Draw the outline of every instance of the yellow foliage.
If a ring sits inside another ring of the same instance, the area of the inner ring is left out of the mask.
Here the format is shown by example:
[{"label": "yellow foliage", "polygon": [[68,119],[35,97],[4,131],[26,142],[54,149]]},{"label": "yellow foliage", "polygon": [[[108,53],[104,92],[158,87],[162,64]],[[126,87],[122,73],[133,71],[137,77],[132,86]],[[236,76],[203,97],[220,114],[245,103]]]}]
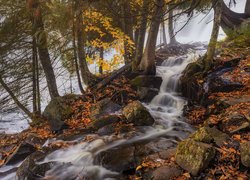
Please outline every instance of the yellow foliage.
[{"label": "yellow foliage", "polygon": [[[117,27],[115,27],[111,24],[113,24],[113,20],[111,18],[107,17],[95,9],[90,9],[86,11],[85,11],[83,15],[84,15],[85,33],[89,33],[93,32],[99,35],[95,38],[91,39],[87,44],[95,48],[99,49],[103,48],[105,51],[113,49],[118,53],[113,57],[112,61],[108,61],[104,59],[100,59],[100,57],[96,57],[94,58],[96,62],[98,65],[102,65],[104,71],[110,71],[117,66],[122,63],[123,63],[124,59],[123,56],[125,52],[124,44],[126,44],[129,53],[133,53],[135,47],[134,46],[134,42],[125,34]],[[112,38],[112,41],[108,41],[103,40],[105,36]],[[93,60],[88,59],[88,63],[93,63]]]}]

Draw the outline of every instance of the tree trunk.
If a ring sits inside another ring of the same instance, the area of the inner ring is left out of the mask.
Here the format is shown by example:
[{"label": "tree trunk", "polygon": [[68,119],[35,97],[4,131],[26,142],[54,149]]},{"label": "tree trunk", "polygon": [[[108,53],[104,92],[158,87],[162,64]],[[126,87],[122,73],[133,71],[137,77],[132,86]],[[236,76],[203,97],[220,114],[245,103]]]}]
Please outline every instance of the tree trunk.
[{"label": "tree trunk", "polygon": [[[81,78],[79,70],[78,59],[77,54],[76,39],[76,34],[75,19],[75,13],[73,16],[72,30],[72,34],[73,40],[72,38],[73,43],[73,47],[74,59],[75,68],[77,77],[78,85],[80,90],[83,95],[85,92],[82,85]],[[73,6],[74,8],[74,3]]]},{"label": "tree trunk", "polygon": [[250,0],[248,0],[246,1],[245,12],[246,14],[250,15]]},{"label": "tree trunk", "polygon": [[104,49],[102,48],[100,48],[100,56],[101,62],[99,66],[99,73],[102,74],[103,74],[103,65],[102,61],[104,60]]},{"label": "tree trunk", "polygon": [[0,83],[5,90],[7,91],[10,96],[14,101],[19,108],[26,114],[30,117],[29,118],[33,119],[33,114],[21,103],[11,90],[8,86],[4,81],[0,73]]},{"label": "tree trunk", "polygon": [[[225,33],[230,35],[231,32],[237,30],[238,26],[239,28],[243,22],[249,18],[250,18],[250,14],[248,13],[237,13],[233,11],[229,8],[227,6],[223,0],[222,2],[222,11],[221,26],[223,30]],[[245,10],[247,11],[247,6],[250,6],[246,4],[246,6]],[[249,3],[249,0],[248,1],[247,3]]]},{"label": "tree trunk", "polygon": [[224,0],[217,0],[215,5],[214,12],[215,10],[214,17],[214,21],[212,33],[208,47],[206,56],[205,61],[205,72],[207,72],[210,68],[212,64],[215,53],[217,42],[219,31],[220,26],[221,22],[222,8],[222,1]]},{"label": "tree trunk", "polygon": [[[122,28],[124,33],[132,40],[134,40],[133,33],[133,19],[131,13],[131,8],[129,2],[130,1],[125,0],[122,4]],[[132,52],[130,52],[129,45],[126,39],[124,41],[124,49],[125,55],[124,53],[125,64],[128,64],[132,59],[134,55],[134,53]]]},{"label": "tree trunk", "polygon": [[32,69],[33,75],[32,73],[32,78],[33,84],[32,82],[33,88],[33,112],[36,113],[38,109],[37,104],[37,79],[36,79],[37,77],[36,72],[37,74],[36,69],[37,57],[36,42],[34,37],[33,36],[32,49]]},{"label": "tree trunk", "polygon": [[144,0],[143,2],[143,6],[140,12],[141,18],[141,20],[139,30],[137,43],[135,55],[135,59],[132,66],[133,71],[139,70],[138,69],[138,67],[141,62],[142,57],[143,53],[144,46],[146,33],[147,27],[147,20],[149,13],[149,6],[150,0]]},{"label": "tree trunk", "polygon": [[155,3],[154,13],[151,22],[150,29],[146,46],[141,63],[140,67],[144,72],[145,74],[150,75],[154,75],[156,74],[155,55],[155,51],[157,39],[159,28],[161,21],[163,12],[164,0],[156,0]]},{"label": "tree trunk", "polygon": [[173,10],[172,8],[169,12],[169,27],[168,25],[169,29],[170,42],[171,46],[173,44],[177,44],[177,41],[175,37],[174,28],[173,14]]},{"label": "tree trunk", "polygon": [[37,44],[39,57],[44,71],[48,87],[51,98],[52,99],[59,96],[59,94],[57,88],[56,79],[54,73],[54,72],[50,58],[50,57],[47,45],[47,37],[45,32],[42,18],[42,14],[39,0],[34,0],[31,4],[29,1],[28,6],[29,8],[32,13],[32,17],[33,21],[32,20],[33,26],[33,31],[34,29]]},{"label": "tree trunk", "polygon": [[81,73],[82,80],[83,80],[86,86],[88,86],[91,82],[94,77],[91,73],[88,68],[88,65],[86,61],[85,47],[84,44],[84,33],[83,28],[84,30],[83,23],[83,1],[79,0],[77,0],[76,6],[77,10],[76,16],[77,32],[77,40],[78,52],[79,66]]}]

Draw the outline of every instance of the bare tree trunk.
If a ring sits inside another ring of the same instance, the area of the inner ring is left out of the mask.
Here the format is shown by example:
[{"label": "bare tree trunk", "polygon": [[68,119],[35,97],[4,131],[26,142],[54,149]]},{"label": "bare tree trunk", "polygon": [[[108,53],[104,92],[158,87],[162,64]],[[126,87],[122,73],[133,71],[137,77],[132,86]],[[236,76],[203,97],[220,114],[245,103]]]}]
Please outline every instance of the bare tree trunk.
[{"label": "bare tree trunk", "polygon": [[39,64],[38,57],[37,55],[36,64],[36,83],[37,97],[37,111],[40,116],[41,112],[41,102],[40,91],[40,87],[39,83],[40,85],[39,78]]},{"label": "bare tree trunk", "polygon": [[[79,70],[78,59],[77,53],[76,40],[76,35],[75,20],[75,13],[73,16],[72,30],[72,34],[73,40],[72,38],[73,43],[73,47],[74,59],[75,68],[77,77],[78,83],[79,88],[82,94],[86,93],[85,92],[82,85],[81,78]],[[74,8],[74,3],[73,6]]]},{"label": "bare tree trunk", "polygon": [[37,77],[36,72],[37,74],[36,69],[37,58],[36,43],[35,39],[33,36],[32,49],[32,68],[33,76],[32,74],[33,88],[33,111],[35,114],[38,110],[37,103],[37,79],[36,79]]},{"label": "bare tree trunk", "polygon": [[47,37],[45,32],[42,18],[42,14],[39,0],[35,0],[31,2],[33,3],[28,2],[28,6],[31,13],[32,11],[33,27],[35,34],[38,50],[38,52],[40,59],[45,75],[49,91],[50,95],[52,99],[59,96],[59,94],[57,88],[56,79],[54,73],[54,72],[50,58],[50,57],[47,45]]},{"label": "bare tree trunk", "polygon": [[4,81],[1,74],[0,75],[0,83],[5,90],[7,91],[10,96],[14,101],[19,108],[26,114],[30,117],[29,118],[33,119],[33,114],[21,103],[11,90],[8,86]]},{"label": "bare tree trunk", "polygon": [[245,9],[245,13],[250,15],[250,0],[247,0],[246,3]]},{"label": "bare tree trunk", "polygon": [[174,28],[173,14],[173,10],[171,9],[169,12],[169,27],[168,25],[169,29],[170,42],[171,46],[173,44],[177,44],[177,41],[175,37]]},{"label": "bare tree trunk", "polygon": [[205,61],[205,72],[207,72],[210,68],[212,64],[216,48],[217,42],[219,31],[220,26],[221,22],[222,8],[222,2],[220,2],[224,0],[216,0],[215,3],[214,12],[215,10],[214,17],[214,21],[212,33],[208,47],[206,56]]},{"label": "bare tree trunk", "polygon": [[156,74],[155,55],[155,51],[157,39],[158,34],[163,12],[164,0],[156,0],[155,3],[154,13],[151,22],[150,31],[148,37],[147,43],[146,46],[141,63],[140,67],[144,72],[146,74],[150,75],[154,75]]},{"label": "bare tree trunk", "polygon": [[146,33],[147,27],[147,20],[149,13],[149,6],[150,0],[144,0],[143,2],[143,6],[140,12],[141,18],[141,20],[139,30],[137,43],[135,55],[135,59],[132,66],[133,71],[135,71],[137,70],[142,58],[144,46]]},{"label": "bare tree trunk", "polygon": [[[102,48],[100,48],[100,58],[103,62],[104,56],[104,49]],[[103,74],[103,64],[102,62],[99,66],[99,73],[102,74]]]},{"label": "bare tree trunk", "polygon": [[88,86],[89,85],[91,81],[94,77],[89,70],[88,67],[86,60],[85,48],[84,43],[84,33],[83,28],[84,30],[83,23],[83,1],[79,0],[77,0],[76,6],[77,10],[76,16],[77,32],[77,40],[78,52],[79,66],[81,73],[82,80],[83,80],[86,86]]}]

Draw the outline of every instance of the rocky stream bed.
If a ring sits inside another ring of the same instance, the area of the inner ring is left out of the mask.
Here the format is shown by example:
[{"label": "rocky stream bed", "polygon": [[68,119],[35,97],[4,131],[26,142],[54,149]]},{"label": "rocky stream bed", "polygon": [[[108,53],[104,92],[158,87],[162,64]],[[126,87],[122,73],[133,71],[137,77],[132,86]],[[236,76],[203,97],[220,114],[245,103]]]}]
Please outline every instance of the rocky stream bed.
[{"label": "rocky stream bed", "polygon": [[[250,163],[250,113],[249,51],[242,52],[241,56],[218,56],[218,63],[208,75],[194,77],[189,70],[196,66],[194,60],[204,54],[204,45],[178,46],[179,52],[168,51],[172,48],[162,49],[157,52],[157,76],[133,75],[124,73],[122,77],[118,78],[105,89],[105,93],[98,93],[88,97],[71,95],[53,100],[48,106],[44,114],[49,120],[51,124],[43,124],[17,135],[1,135],[0,157],[3,163],[0,169],[0,179],[6,180],[11,179],[53,179],[87,179],[91,180],[114,179],[152,179],[156,180],[179,179],[248,179]],[[117,82],[124,84],[125,88],[120,88]],[[49,127],[58,134],[51,133]]]}]

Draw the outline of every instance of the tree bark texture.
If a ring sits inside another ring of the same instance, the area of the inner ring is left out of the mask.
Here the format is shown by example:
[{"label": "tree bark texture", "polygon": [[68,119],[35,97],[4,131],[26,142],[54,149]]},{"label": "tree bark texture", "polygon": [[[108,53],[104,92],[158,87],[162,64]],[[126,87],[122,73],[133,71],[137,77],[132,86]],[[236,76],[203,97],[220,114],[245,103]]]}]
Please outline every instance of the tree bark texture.
[{"label": "tree bark texture", "polygon": [[155,55],[155,51],[158,33],[159,31],[159,27],[162,19],[164,2],[166,2],[163,0],[156,0],[155,3],[154,13],[152,17],[148,38],[146,46],[142,59],[140,66],[140,69],[144,71],[145,74],[150,75],[154,75],[156,74]]}]

